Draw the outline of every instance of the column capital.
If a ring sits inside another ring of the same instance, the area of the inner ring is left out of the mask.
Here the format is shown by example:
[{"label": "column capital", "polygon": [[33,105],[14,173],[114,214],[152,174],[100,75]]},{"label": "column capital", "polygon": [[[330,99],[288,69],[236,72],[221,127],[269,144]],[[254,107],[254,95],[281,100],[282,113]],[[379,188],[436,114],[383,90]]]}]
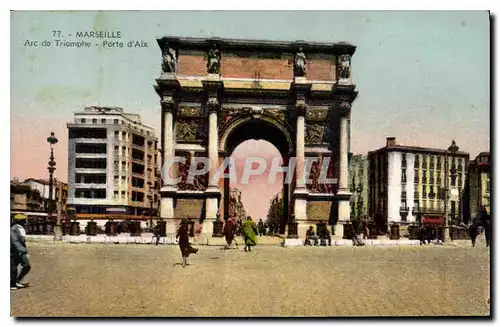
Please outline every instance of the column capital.
[{"label": "column capital", "polygon": [[307,111],[307,106],[305,102],[306,101],[297,101],[295,105],[295,109],[296,109],[297,116],[305,116]]},{"label": "column capital", "polygon": [[166,97],[164,97],[161,101],[161,107],[164,112],[168,112],[172,113],[174,110],[175,106],[175,102],[173,98],[174,97],[168,96]]},{"label": "column capital", "polygon": [[217,98],[209,98],[206,104],[207,108],[209,113],[219,113],[221,106]]}]

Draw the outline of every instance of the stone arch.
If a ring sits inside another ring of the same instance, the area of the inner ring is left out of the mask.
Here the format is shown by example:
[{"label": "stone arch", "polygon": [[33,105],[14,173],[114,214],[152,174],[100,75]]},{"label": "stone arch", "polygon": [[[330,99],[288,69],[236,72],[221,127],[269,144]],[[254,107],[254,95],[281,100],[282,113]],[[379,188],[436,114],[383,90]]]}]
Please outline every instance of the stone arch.
[{"label": "stone arch", "polygon": [[[283,157],[291,156],[294,152],[295,144],[293,136],[293,132],[286,122],[266,114],[264,109],[261,113],[253,108],[252,110],[240,115],[232,120],[221,132],[221,135],[219,143],[219,152],[230,155],[236,146],[249,139],[263,139],[270,142],[277,147]],[[257,129],[253,135],[243,135],[238,138],[238,132],[241,132],[244,127],[250,125],[263,127],[264,129]],[[266,135],[267,130],[277,134]]]}]

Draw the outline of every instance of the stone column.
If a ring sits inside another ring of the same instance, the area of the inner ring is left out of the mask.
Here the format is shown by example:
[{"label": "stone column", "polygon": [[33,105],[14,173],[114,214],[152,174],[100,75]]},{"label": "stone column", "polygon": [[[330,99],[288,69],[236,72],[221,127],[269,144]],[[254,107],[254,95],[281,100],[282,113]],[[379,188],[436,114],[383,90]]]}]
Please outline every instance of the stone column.
[{"label": "stone column", "polygon": [[219,191],[218,181],[213,178],[215,175],[219,163],[218,148],[218,136],[217,117],[217,113],[220,105],[216,102],[209,104],[209,140],[208,149],[210,165],[209,177],[208,190],[213,191]]},{"label": "stone column", "polygon": [[[171,234],[175,233],[174,214],[174,195],[177,187],[167,179],[165,175],[171,172],[170,170],[162,170],[163,179],[160,191],[161,198],[160,199],[160,214],[162,219],[168,219],[166,222],[167,234]],[[162,137],[164,141],[164,145],[162,163],[172,159],[174,152],[173,125],[173,112],[175,104],[171,97],[165,97],[161,103],[162,107],[163,125]],[[174,179],[174,176],[170,177]]]},{"label": "stone column", "polygon": [[223,86],[223,85],[218,76],[212,76],[208,79],[203,81],[203,86],[208,95],[208,99],[205,107],[208,109],[209,131],[208,153],[210,165],[208,186],[205,192],[205,218],[202,227],[204,238],[209,238],[212,236],[214,229],[214,223],[218,216],[219,206],[219,200],[221,196],[219,185],[219,181],[213,178],[216,174],[219,163],[219,157],[218,153],[219,145],[218,135],[217,116],[221,106],[218,99],[218,92]]},{"label": "stone column", "polygon": [[348,117],[344,116],[341,116],[340,121],[340,153],[339,164],[340,168],[339,177],[339,192],[348,192],[349,189],[348,184]]},{"label": "stone column", "polygon": [[305,104],[301,104],[297,109],[296,135],[296,191],[303,192],[306,188],[304,175],[305,147],[305,114],[306,108]]},{"label": "stone column", "polygon": [[339,152],[339,189],[336,195],[338,202],[338,218],[337,225],[335,229],[336,235],[343,235],[343,225],[350,217],[350,200],[351,194],[349,191],[348,182],[349,178],[348,161],[348,113],[351,107],[349,102],[343,101],[340,106],[341,113],[340,120],[340,129]]}]

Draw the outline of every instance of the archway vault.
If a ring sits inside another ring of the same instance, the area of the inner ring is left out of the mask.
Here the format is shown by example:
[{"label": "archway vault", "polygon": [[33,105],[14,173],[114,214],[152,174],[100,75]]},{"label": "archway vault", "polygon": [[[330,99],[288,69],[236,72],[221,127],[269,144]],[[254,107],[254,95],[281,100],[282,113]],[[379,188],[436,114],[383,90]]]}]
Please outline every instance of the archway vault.
[{"label": "archway vault", "polygon": [[284,123],[275,118],[264,115],[257,117],[250,114],[245,114],[233,120],[222,132],[219,144],[219,152],[223,153],[228,157],[238,145],[245,141],[252,139],[268,141],[276,147],[284,159],[294,153],[294,144],[291,131]]}]

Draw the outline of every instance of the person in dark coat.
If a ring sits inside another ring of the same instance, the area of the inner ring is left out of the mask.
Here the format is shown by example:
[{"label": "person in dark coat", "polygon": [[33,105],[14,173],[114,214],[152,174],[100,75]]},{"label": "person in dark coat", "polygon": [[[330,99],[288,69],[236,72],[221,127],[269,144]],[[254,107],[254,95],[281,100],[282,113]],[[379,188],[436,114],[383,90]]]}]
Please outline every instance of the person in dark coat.
[{"label": "person in dark coat", "polygon": [[418,236],[420,241],[420,245],[425,245],[426,243],[426,237],[427,235],[426,228],[423,224],[422,227],[421,225],[418,232]]},{"label": "person in dark coat", "polygon": [[[237,225],[236,219],[233,217],[229,219],[225,222],[223,233],[225,236],[226,241],[227,245],[225,247],[226,249],[231,248],[232,242],[233,242],[236,231]],[[238,245],[236,241],[236,248],[238,248]]]},{"label": "person in dark coat", "polygon": [[192,247],[189,241],[188,227],[188,223],[186,219],[182,219],[176,236],[179,240],[178,244],[180,248],[183,260],[182,265],[184,268],[187,264],[187,259],[189,255],[193,253],[196,254],[198,251],[198,249]]},{"label": "person in dark coat", "polygon": [[323,228],[321,233],[320,233],[319,237],[321,240],[325,240],[327,245],[330,246],[331,246],[331,236],[329,231],[327,227],[325,225],[325,228]]},{"label": "person in dark coat", "polygon": [[[10,255],[11,269],[10,284],[11,290],[15,290],[29,286],[29,283],[23,283],[22,280],[28,274],[31,269],[25,239],[26,232],[24,228],[26,221],[26,216],[19,214],[14,217],[14,221],[10,231],[11,240]],[[21,265],[21,270],[18,274],[18,266]]]},{"label": "person in dark coat", "polygon": [[[318,238],[315,234],[315,232],[313,228],[313,226],[310,226],[306,233],[305,245],[314,245],[314,246],[318,245]],[[312,242],[313,240],[314,244]]]},{"label": "person in dark coat", "polygon": [[469,230],[469,235],[472,243],[472,247],[475,247],[476,240],[478,231],[478,227],[476,222],[474,221],[469,227],[468,232]]}]

